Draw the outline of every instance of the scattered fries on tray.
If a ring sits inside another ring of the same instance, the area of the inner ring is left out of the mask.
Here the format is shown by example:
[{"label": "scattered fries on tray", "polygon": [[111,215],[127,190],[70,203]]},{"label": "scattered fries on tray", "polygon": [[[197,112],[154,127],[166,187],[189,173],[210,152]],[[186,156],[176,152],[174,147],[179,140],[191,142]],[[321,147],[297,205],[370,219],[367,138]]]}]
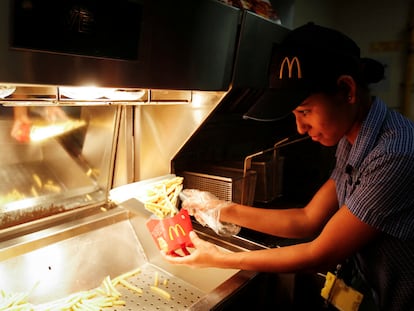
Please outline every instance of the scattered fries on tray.
[{"label": "scattered fries on tray", "polygon": [[183,188],[183,177],[173,177],[168,179],[163,180],[154,183],[149,186],[146,192],[146,196],[147,197],[143,198],[145,208],[156,216],[161,219],[168,217],[172,217],[178,213],[178,207],[177,209],[178,200],[178,196]]},{"label": "scattered fries on tray", "polygon": [[[143,289],[139,288],[128,281],[129,278],[141,273],[141,268],[137,268],[112,279],[108,276],[104,278],[100,286],[92,290],[77,292],[66,297],[42,304],[35,305],[28,302],[29,293],[10,293],[0,290],[0,310],[33,311],[60,311],[64,310],[69,311],[88,310],[92,310],[100,311],[106,308],[111,308],[115,307],[126,306],[126,301],[122,300],[122,295],[116,287],[121,285],[135,294],[144,295]],[[150,291],[156,293],[161,297],[168,300],[172,298],[170,293],[166,289],[162,289],[158,284],[159,278],[158,272],[154,273],[154,285],[149,286]],[[168,279],[164,279],[164,287],[167,283]]]}]

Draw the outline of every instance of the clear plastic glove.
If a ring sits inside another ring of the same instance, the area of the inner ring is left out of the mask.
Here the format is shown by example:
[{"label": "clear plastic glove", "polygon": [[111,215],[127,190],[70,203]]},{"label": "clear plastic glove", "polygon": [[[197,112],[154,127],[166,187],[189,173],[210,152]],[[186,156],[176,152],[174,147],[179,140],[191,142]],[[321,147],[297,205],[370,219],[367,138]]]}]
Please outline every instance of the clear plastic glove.
[{"label": "clear plastic glove", "polygon": [[197,190],[198,189],[184,189],[180,194],[180,198],[182,202],[182,207],[188,211],[190,215],[194,216],[195,218],[201,225],[210,227],[216,234],[223,236],[229,236],[238,234],[241,228],[237,225],[220,221],[220,212],[222,208],[233,203],[221,200],[209,192]]}]

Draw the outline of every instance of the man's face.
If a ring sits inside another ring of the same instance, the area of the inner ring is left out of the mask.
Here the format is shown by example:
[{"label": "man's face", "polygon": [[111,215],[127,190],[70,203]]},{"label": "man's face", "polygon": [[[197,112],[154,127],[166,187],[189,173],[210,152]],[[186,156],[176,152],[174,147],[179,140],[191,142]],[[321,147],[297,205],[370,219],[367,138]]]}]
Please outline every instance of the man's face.
[{"label": "man's face", "polygon": [[341,95],[329,95],[318,93],[310,96],[297,107],[293,112],[295,116],[297,129],[300,134],[307,134],[314,140],[325,146],[333,146],[337,144],[341,138],[347,134],[352,126],[352,111],[351,106]]}]

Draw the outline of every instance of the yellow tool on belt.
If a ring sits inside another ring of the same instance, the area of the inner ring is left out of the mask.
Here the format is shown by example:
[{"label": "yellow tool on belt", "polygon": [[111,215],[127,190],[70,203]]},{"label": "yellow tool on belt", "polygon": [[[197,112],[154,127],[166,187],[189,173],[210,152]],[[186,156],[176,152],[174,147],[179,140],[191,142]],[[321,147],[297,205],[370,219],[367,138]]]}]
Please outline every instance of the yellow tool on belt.
[{"label": "yellow tool on belt", "polygon": [[321,291],[321,296],[328,302],[334,306],[341,311],[357,311],[363,298],[363,294],[362,294],[351,287],[347,286],[342,279],[337,278],[337,276],[329,272],[327,272],[325,284]]}]

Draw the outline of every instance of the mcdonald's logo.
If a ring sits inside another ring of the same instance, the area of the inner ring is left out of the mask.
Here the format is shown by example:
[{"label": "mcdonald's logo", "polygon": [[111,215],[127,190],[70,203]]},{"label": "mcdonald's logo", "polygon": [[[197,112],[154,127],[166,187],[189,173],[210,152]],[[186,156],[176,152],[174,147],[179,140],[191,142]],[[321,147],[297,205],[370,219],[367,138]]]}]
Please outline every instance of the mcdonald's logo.
[{"label": "mcdonald's logo", "polygon": [[284,58],[281,64],[280,69],[279,75],[279,79],[283,79],[283,76],[285,64],[287,64],[288,72],[288,78],[292,78],[293,67],[295,63],[296,64],[297,76],[298,80],[302,78],[302,75],[300,63],[297,57],[296,56],[291,59],[290,59],[287,57]]},{"label": "mcdonald's logo", "polygon": [[180,231],[182,236],[185,236],[186,234],[184,230],[180,224],[174,224],[176,225],[171,225],[168,230],[169,234],[169,237],[171,241],[174,240],[173,232],[175,233],[175,237],[177,237],[181,234],[179,234],[179,229]]}]

